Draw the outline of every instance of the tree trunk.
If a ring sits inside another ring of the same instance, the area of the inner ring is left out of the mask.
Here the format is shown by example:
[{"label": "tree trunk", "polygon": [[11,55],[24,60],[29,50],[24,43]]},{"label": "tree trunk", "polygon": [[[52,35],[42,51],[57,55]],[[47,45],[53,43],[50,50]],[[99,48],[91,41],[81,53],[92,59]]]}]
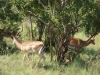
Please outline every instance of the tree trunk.
[{"label": "tree trunk", "polygon": [[42,39],[42,37],[45,26],[42,22],[39,22],[38,25],[39,36],[38,39],[40,42]]},{"label": "tree trunk", "polygon": [[33,40],[34,36],[33,37],[33,32],[32,27],[33,29],[32,23],[32,19],[30,14],[30,31],[31,35],[30,33],[31,37],[31,40]]},{"label": "tree trunk", "polygon": [[68,47],[67,42],[65,42],[61,41],[58,46],[58,47],[57,51],[58,49],[57,54],[57,60],[59,64],[63,62],[64,62],[65,54],[68,50]]}]

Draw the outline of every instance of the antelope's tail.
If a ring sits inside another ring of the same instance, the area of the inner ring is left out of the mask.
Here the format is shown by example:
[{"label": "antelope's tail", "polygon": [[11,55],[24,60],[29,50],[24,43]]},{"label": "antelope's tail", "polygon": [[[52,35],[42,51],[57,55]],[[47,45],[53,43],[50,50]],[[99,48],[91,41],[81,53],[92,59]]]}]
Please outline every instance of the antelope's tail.
[{"label": "antelope's tail", "polygon": [[41,54],[43,52],[44,46],[42,46],[39,51],[38,53]]}]

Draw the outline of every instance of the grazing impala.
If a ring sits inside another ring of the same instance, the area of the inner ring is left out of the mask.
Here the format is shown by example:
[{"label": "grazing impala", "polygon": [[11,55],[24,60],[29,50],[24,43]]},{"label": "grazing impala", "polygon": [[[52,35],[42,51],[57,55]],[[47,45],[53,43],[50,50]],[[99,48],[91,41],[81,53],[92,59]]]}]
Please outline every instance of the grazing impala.
[{"label": "grazing impala", "polygon": [[[43,51],[44,43],[40,41],[31,41],[23,42],[19,42],[17,36],[12,35],[13,39],[13,43],[15,43],[15,44],[24,54],[23,61],[25,58],[26,57],[27,57],[29,62],[32,68],[32,65],[28,56],[29,51],[30,52],[34,52],[39,55],[40,58],[36,65],[36,67],[42,58],[45,63],[45,56],[43,55]],[[44,67],[44,62],[43,65]],[[23,64],[23,63],[22,62],[22,64]]]},{"label": "grazing impala", "polygon": [[95,44],[94,39],[94,38],[89,39],[91,40],[84,41],[80,39],[76,38],[68,38],[68,47],[70,48],[74,48],[75,50],[75,52],[72,58],[73,61],[76,56],[80,48],[87,46],[90,44],[94,44],[93,45]]},{"label": "grazing impala", "polygon": [[[95,44],[94,39],[92,38],[89,41],[83,41],[84,40],[78,39],[78,38],[70,38],[68,39],[68,46],[69,48],[75,48],[77,49],[82,46],[82,47],[88,46],[89,44],[93,44],[94,45]],[[84,44],[84,45],[83,44]],[[83,45],[83,46],[82,45]]]}]

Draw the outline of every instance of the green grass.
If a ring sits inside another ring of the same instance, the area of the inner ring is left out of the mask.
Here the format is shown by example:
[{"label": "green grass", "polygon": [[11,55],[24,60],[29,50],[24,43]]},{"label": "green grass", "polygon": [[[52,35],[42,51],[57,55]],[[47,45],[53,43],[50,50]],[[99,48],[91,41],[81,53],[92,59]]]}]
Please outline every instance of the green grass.
[{"label": "green grass", "polygon": [[[36,68],[34,67],[37,61],[38,61],[37,58],[38,60],[38,55],[34,54],[32,54],[31,53],[30,58],[32,62],[33,68],[30,67],[27,59],[25,59],[23,66],[22,63],[23,54],[22,52],[10,54],[9,53],[4,55],[0,55],[0,75],[100,75],[100,50],[99,52],[100,48],[99,50],[100,42],[99,44],[100,40],[99,39],[100,35],[100,33],[97,37],[96,35],[95,42],[97,44],[93,45],[90,45],[87,47],[81,50],[85,50],[79,55],[81,56],[77,56],[76,60],[68,65],[62,65],[59,67],[55,61],[55,57],[51,63],[50,60],[50,55],[45,53],[46,59],[46,63],[45,61],[46,68],[41,67],[42,63],[42,61],[40,62],[39,67]],[[87,40],[87,38],[84,34],[83,36],[83,33],[79,33],[74,37],[80,38],[84,40]]]},{"label": "green grass", "polygon": [[[85,54],[83,55],[81,55],[81,57],[76,59],[74,62],[66,66],[64,65],[60,65],[62,66],[58,67],[56,62],[54,61],[50,62],[50,58],[49,55],[45,54],[46,58],[47,58],[46,61],[46,68],[38,67],[36,68],[34,67],[38,58],[38,56],[33,54],[31,55],[30,56],[31,59],[33,63],[32,62],[33,68],[30,67],[28,63],[28,62],[27,58],[24,62],[24,65],[21,64],[22,62],[23,53],[19,52],[21,53],[9,55],[4,55],[0,56],[0,75],[53,75],[51,74],[56,75],[81,75],[79,74],[84,75],[98,75],[100,74],[99,69],[100,71],[100,59],[96,59],[91,62],[91,60],[87,60],[88,58]],[[84,59],[80,59],[83,57],[82,56],[86,58]],[[42,61],[41,60],[40,65],[42,65]]]}]

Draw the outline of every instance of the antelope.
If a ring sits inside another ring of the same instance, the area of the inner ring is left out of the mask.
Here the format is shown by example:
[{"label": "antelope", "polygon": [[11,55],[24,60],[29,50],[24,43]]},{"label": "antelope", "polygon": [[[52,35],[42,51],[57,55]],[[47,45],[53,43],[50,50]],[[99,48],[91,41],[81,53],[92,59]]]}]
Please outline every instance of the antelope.
[{"label": "antelope", "polygon": [[[35,52],[40,58],[36,64],[35,68],[37,66],[41,59],[43,59],[43,67],[45,62],[45,57],[43,53],[44,43],[40,41],[32,41],[22,42],[18,41],[18,37],[13,35],[12,34],[13,40],[13,44],[15,44],[24,54],[23,60],[24,62],[24,60],[26,56],[32,68],[32,63],[31,62],[28,55],[30,52]],[[23,64],[23,61],[22,63]]]},{"label": "antelope", "polygon": [[[84,41],[78,38],[68,38],[68,46],[69,48],[76,48],[76,49],[82,46],[82,47],[88,46],[89,44],[93,44],[93,45],[95,44],[94,39],[92,38],[89,41]],[[83,44],[84,44],[84,45]],[[82,45],[83,45],[83,46]]]},{"label": "antelope", "polygon": [[68,38],[67,40],[68,44],[68,48],[75,49],[75,52],[72,58],[73,61],[76,56],[80,48],[87,46],[90,44],[93,44],[94,46],[95,42],[94,43],[95,39],[93,38],[89,39],[91,40],[85,41],[84,41],[78,38]]}]

